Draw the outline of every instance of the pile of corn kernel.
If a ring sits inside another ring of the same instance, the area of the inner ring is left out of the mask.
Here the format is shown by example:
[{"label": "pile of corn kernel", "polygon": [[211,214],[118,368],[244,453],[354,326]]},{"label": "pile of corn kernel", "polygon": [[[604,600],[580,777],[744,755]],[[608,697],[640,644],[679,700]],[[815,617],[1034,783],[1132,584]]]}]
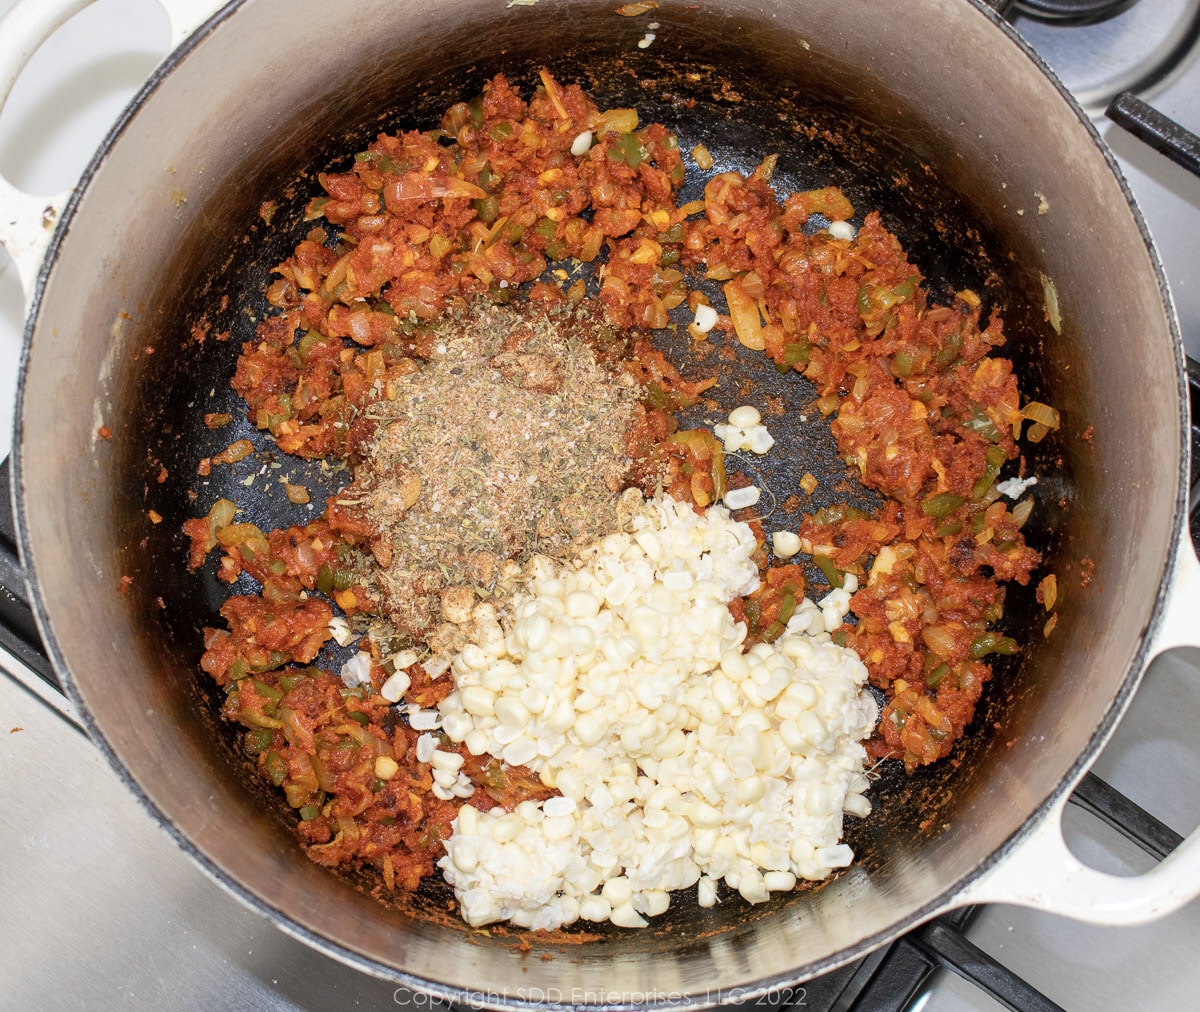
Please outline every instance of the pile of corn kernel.
[{"label": "pile of corn kernel", "polygon": [[[699,515],[689,506],[664,498],[648,502],[635,514],[631,532],[611,534],[571,564],[535,558],[504,617],[488,604],[475,608],[471,640],[450,662],[457,690],[439,704],[441,732],[476,754],[488,753],[531,769],[562,796],[483,813],[467,803],[460,810],[440,865],[470,925],[506,920],[531,929],[551,929],[583,919],[637,928],[668,908],[671,891],[697,886],[700,905],[715,904],[721,880],[752,904],[850,863],[853,854],[841,839],[843,812],[868,815],[863,745],[878,716],[859,658],[829,638],[849,609],[849,593],[836,590],[818,604],[803,599],[779,639],[742,651],[747,628],[733,620],[726,603],[758,586],[754,533],[719,506]],[[456,771],[445,770],[447,791]]]}]

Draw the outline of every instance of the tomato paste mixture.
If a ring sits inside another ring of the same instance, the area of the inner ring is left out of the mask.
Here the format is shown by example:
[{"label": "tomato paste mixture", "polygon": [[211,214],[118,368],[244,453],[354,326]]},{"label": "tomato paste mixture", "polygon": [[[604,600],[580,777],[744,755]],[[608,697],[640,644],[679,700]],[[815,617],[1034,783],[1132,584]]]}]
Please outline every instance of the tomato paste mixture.
[{"label": "tomato paste mixture", "polygon": [[[878,512],[828,505],[794,524],[802,554],[787,562],[774,557],[753,507],[739,511],[760,539],[761,587],[729,608],[748,628],[747,646],[778,637],[805,591],[804,567],[838,589],[853,575],[852,619],[834,633],[835,641],[857,652],[887,702],[868,752],[915,769],[950,755],[992,673],[989,657],[1020,650],[1002,627],[1006,583],[1026,584],[1040,560],[1021,535],[1033,500],[1010,507],[996,487],[1004,466],[1020,470],[1018,438],[1038,440],[1058,424],[1053,408],[1021,400],[1011,362],[993,353],[1004,341],[1001,321],[965,289],[948,306],[930,303],[920,274],[873,210],[855,230],[852,205],[837,188],[781,195],[772,189],[773,155],[747,176],[727,171],[709,177],[702,200],[679,203],[686,165],[679,138],[662,124],[641,124],[635,109],[600,110],[583,90],[543,74],[528,99],[497,75],[474,100],[451,106],[435,129],[379,135],[347,171],[322,173],[307,215],[314,227],[275,270],[265,298],[275,311],[242,348],[232,382],[252,421],[284,453],[347,465],[350,481],[309,524],[270,532],[237,520],[238,505],[224,499],[185,526],[194,570],[219,546],[218,576],[230,584],[247,572],[262,590],[225,601],[222,627],[207,629],[201,668],[227,691],[224,715],[245,728],[244,749],[295,810],[304,850],[321,865],[375,868],[383,890],[414,890],[433,870],[463,799],[434,789],[429,766],[415,759],[420,734],[382,692],[400,670],[406,678],[403,702],[432,708],[452,691],[451,679],[421,663],[454,638],[454,614],[487,599],[505,568],[537,554],[560,555],[610,529],[618,494],[632,487],[706,508],[749,479],[727,467],[722,441],[707,429],[681,429],[678,413],[699,402],[715,376],[683,376],[650,342],[650,332],[686,312],[697,342],[737,342],[811,381],[849,472],[884,499]],[[439,749],[459,753],[481,812],[555,794],[526,770],[442,738]],[[313,664],[329,640],[356,637],[368,661],[357,680]],[[725,306],[714,305],[690,283],[701,277],[722,284]],[[589,296],[580,264],[595,264],[599,293]],[[712,161],[698,144],[691,160],[706,169]]]}]

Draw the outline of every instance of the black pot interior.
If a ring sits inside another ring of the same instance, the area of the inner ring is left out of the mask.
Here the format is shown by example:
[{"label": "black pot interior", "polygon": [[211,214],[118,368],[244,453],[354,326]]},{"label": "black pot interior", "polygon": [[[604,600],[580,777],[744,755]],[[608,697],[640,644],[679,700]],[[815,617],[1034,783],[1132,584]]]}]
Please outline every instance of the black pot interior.
[{"label": "black pot interior", "polygon": [[[607,7],[573,20],[570,46],[550,19],[467,28],[452,51],[411,49],[351,70],[332,92],[286,114],[286,124],[206,204],[148,306],[155,320],[154,352],[139,359],[131,412],[113,422],[118,484],[112,504],[126,571],[135,578],[129,596],[147,656],[169,654],[175,719],[190,734],[206,736],[222,764],[277,819],[282,847],[288,845],[294,815],[277,794],[259,785],[240,749],[240,733],[218,717],[222,693],[197,668],[205,625],[221,625],[216,612],[227,595],[249,589],[216,581],[212,566],[189,575],[181,522],[204,513],[220,495],[232,499],[264,530],[312,519],[345,476],[279,453],[258,434],[229,385],[238,351],[269,309],[263,297],[270,270],[313,225],[301,215],[321,170],[343,168],[379,131],[434,127],[447,105],[476,95],[490,75],[502,71],[529,95],[544,65],[561,81],[582,83],[601,107],[636,105],[644,122],[661,121],[678,134],[684,151],[702,141],[717,159],[711,173],[733,168],[749,173],[767,153],[780,155],[774,185],[779,193],[837,184],[862,214],[877,209],[923,275],[936,303],[971,287],[1003,318],[1010,341],[1000,352],[1014,359],[1025,397],[1055,401],[1061,362],[1049,357],[1042,340],[1048,335],[1035,251],[1010,227],[1001,228],[1003,199],[954,154],[956,142],[860,67],[806,49],[796,31],[726,17],[714,32],[710,12],[680,7],[650,14],[668,25],[647,50],[634,48],[647,19],[617,19]],[[1037,663],[1044,617],[1029,588],[1011,586],[1003,628],[1029,647],[1022,656],[999,663],[969,732],[950,760],[907,776],[897,762],[883,763],[870,795],[876,810],[867,820],[846,817],[846,840],[856,849],[856,867],[874,882],[890,878],[897,854],[937,835],[987,784],[988,770],[1048,685]],[[761,472],[779,501],[807,469],[821,480],[811,507],[847,498],[871,501],[837,456],[826,423],[794,420],[773,424],[779,444]],[[616,932],[622,952],[677,952],[718,930],[733,932],[811,898],[803,891],[752,910],[735,897],[710,911],[680,899],[644,933]],[[1027,535],[1034,546],[1055,558],[1067,550],[1059,533],[1075,499],[1080,450],[1054,437],[1025,450],[1029,469],[1043,476]],[[725,411],[739,403],[736,379],[752,379],[762,393],[781,395],[798,416],[815,394],[797,373],[782,377],[767,362],[742,355],[717,388]],[[258,453],[201,479],[196,465],[240,437],[253,440]],[[690,341],[660,337],[687,374],[712,370],[717,358],[697,354]],[[311,489],[314,510],[290,504],[278,479],[284,476]],[[432,883],[414,906],[432,911],[445,902],[445,888]],[[202,425],[203,412],[230,412],[236,424],[214,432]],[[686,195],[700,195],[707,175],[690,163]],[[268,199],[280,205],[268,227],[257,212]],[[164,521],[147,525],[149,508]]]}]

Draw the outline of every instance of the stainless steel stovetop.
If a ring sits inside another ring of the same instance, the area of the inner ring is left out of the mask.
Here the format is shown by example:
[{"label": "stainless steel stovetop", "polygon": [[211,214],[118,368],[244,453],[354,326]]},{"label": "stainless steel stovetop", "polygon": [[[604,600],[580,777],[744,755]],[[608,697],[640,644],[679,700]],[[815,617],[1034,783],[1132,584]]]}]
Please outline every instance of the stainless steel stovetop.
[{"label": "stainless steel stovetop", "polygon": [[[318,955],[245,908],[206,877],[132,799],[74,722],[69,704],[10,654],[0,651],[0,1008],[421,1008],[429,1001]],[[71,185],[118,112],[167,48],[167,22],[153,0],[98,0],[38,52],[0,117],[0,173],[29,191],[51,194]],[[1010,906],[985,908],[970,924],[968,938],[1067,1009],[1200,1009],[1200,901],[1148,927],[1105,930]],[[1014,23],[1096,117],[1114,91],[1134,85],[1151,104],[1193,131],[1200,131],[1200,0],[1143,0],[1112,19],[1082,27],[1055,26],[1018,15]],[[1185,834],[1200,823],[1200,666],[1178,654],[1157,661],[1094,771],[1175,830]],[[1146,215],[1168,271],[1189,353],[1200,360],[1200,182],[1101,118],[1096,118]],[[0,458],[8,453],[22,319],[21,294],[12,265],[0,250]],[[1150,867],[1146,855],[1091,815],[1070,807],[1065,831],[1078,856],[1101,869],[1122,874]],[[952,973],[937,971],[908,1006],[930,1012],[997,1010],[998,1002]],[[14,2],[0,0],[1,16]]]}]

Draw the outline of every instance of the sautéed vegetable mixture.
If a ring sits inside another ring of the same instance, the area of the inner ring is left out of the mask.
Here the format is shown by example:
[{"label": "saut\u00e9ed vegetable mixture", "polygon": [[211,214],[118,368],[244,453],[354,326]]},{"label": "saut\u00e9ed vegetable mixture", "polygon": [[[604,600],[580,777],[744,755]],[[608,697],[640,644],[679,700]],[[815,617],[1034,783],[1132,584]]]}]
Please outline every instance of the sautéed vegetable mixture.
[{"label": "saut\u00e9ed vegetable mixture", "polygon": [[[1006,503],[999,483],[1025,474],[1017,440],[1038,441],[1059,423],[1053,408],[1021,399],[999,318],[969,289],[937,306],[876,210],[862,217],[838,188],[776,193],[770,154],[752,172],[718,171],[700,143],[688,155],[705,177],[702,200],[680,201],[687,160],[679,136],[630,109],[600,109],[584,91],[544,73],[528,98],[498,75],[473,100],[451,106],[434,129],[381,135],[344,170],[323,172],[306,214],[313,228],[273,273],[256,339],[243,345],[231,380],[252,421],[281,452],[345,467],[347,481],[309,524],[268,531],[239,520],[239,505],[222,498],[186,525],[192,570],[209,564],[230,585],[247,573],[260,589],[228,597],[205,637],[200,667],[227,692],[223,715],[244,728],[244,751],[296,812],[302,847],[320,865],[375,870],[379,896],[412,890],[440,871],[468,923],[551,929],[582,920],[641,927],[685,888],[707,907],[726,889],[753,903],[826,877],[853,859],[841,837],[843,816],[868,816],[866,766],[886,758],[913,770],[948,756],[970,721],[996,656],[1020,650],[1002,628],[1006,583],[1026,584],[1040,559],[1021,534],[1034,500]],[[849,476],[883,500],[875,512],[842,504],[766,517],[751,465],[757,454],[789,454],[802,474],[804,447],[773,442],[769,407],[753,396],[713,427],[684,426],[684,411],[713,408],[714,370],[670,360],[652,340],[664,328],[684,329],[695,348],[747,349],[811,394],[803,410],[826,417]]]}]

